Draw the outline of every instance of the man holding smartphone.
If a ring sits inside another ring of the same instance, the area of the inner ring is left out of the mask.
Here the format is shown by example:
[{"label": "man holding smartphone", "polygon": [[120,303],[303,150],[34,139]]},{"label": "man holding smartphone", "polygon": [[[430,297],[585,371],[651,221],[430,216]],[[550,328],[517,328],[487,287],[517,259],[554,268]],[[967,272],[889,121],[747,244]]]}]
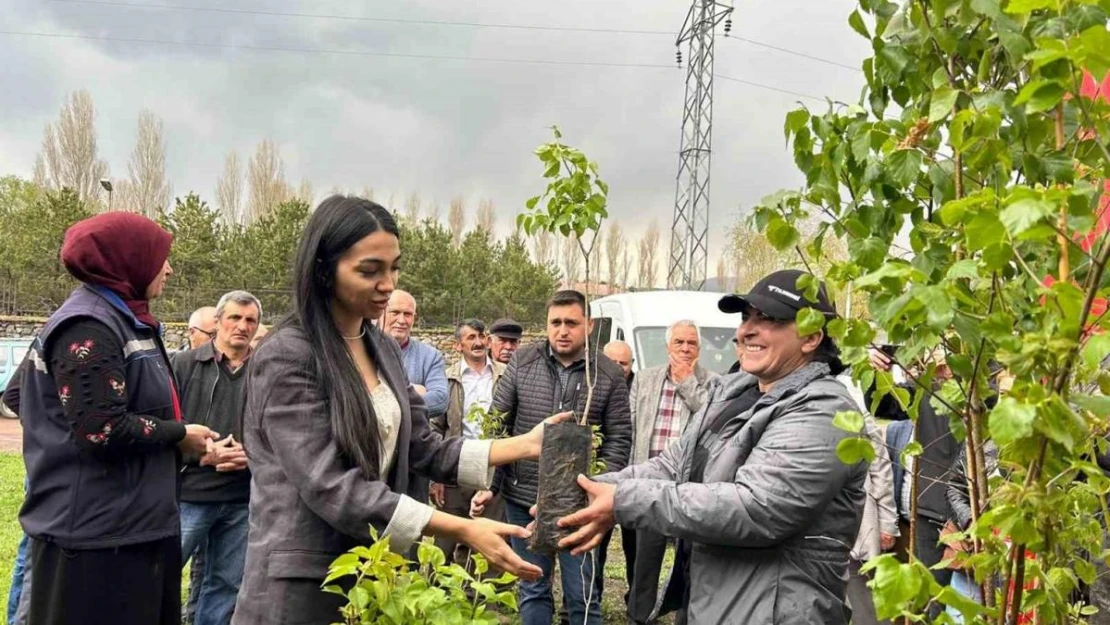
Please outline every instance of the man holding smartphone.
[{"label": "man holding smartphone", "polygon": [[[916,555],[932,572],[938,583],[946,587],[952,578],[950,569],[933,569],[943,558],[943,546],[940,542],[940,532],[949,516],[949,508],[946,496],[947,485],[951,480],[950,469],[959,449],[958,445],[950,429],[948,417],[937,414],[930,401],[921,401],[913,439],[921,444],[924,451],[906,466],[903,493],[895,493],[901,497],[912,492],[913,461],[919,464],[917,483],[917,510]],[[882,398],[874,413],[875,418],[897,421],[910,420],[909,415],[892,393]],[[870,361],[875,369],[903,375],[895,360],[896,346],[885,346],[870,352]],[[933,383],[933,391],[952,376],[942,349],[937,348],[926,361],[937,366]],[[912,381],[905,381],[898,384],[912,393],[930,392],[919,387]],[[867,392],[867,404],[871,406],[874,387]]]}]

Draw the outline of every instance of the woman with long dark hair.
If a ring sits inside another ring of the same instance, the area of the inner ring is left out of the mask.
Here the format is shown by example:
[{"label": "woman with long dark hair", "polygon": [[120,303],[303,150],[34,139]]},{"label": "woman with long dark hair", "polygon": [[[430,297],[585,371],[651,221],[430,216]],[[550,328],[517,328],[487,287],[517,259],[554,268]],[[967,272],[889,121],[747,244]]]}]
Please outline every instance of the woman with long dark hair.
[{"label": "woman with long dark hair", "polygon": [[149,310],[149,301],[159,296],[172,271],[168,258],[173,237],[152,221],[136,214],[106,213],[79,222],[67,230],[60,257],[67,270],[82,283],[49,319],[32,345],[31,366],[24,367],[18,410],[23,426],[23,447],[29,485],[19,519],[31,541],[32,576],[29,621],[32,625],[75,624],[176,625],[180,618],[180,521],[176,494],[180,452],[202,456],[215,433],[201,425],[184,425],[158,323]]},{"label": "woman with long dark hair", "polygon": [[390,536],[392,550],[405,553],[424,534],[447,537],[466,544],[485,555],[493,565],[530,579],[542,573],[516,556],[505,540],[510,536],[528,537],[526,529],[481,519],[465,519],[442,513],[409,496],[416,474],[439,482],[487,489],[492,478],[491,467],[538,456],[543,425],[526,435],[497,441],[444,440],[429,428],[423,401],[408,382],[397,343],[370,322],[382,315],[397,280],[400,260],[399,233],[391,213],[367,199],[332,196],[321,203],[307,224],[297,252],[294,269],[295,305],[293,314],[270,333],[252,360],[243,432],[253,472],[246,571],[233,620],[236,625],[326,623],[336,619],[342,599],[319,589],[331,562],[350,548],[370,543],[370,525]]}]

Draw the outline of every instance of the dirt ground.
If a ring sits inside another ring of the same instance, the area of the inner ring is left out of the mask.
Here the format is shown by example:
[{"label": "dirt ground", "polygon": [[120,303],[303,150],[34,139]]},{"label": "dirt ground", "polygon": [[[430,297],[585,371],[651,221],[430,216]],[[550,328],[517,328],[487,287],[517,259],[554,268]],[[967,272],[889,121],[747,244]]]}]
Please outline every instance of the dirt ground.
[{"label": "dirt ground", "polygon": [[0,453],[22,453],[22,430],[18,419],[0,418]]}]

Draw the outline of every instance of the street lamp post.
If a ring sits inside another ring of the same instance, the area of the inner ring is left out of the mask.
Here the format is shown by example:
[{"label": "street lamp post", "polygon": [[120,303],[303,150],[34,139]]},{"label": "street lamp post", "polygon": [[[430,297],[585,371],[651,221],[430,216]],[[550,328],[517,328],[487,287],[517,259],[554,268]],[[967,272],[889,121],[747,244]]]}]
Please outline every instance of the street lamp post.
[{"label": "street lamp post", "polygon": [[100,182],[101,187],[105,189],[108,194],[108,211],[111,211],[112,207],[112,197],[113,185],[109,179],[101,179]]}]

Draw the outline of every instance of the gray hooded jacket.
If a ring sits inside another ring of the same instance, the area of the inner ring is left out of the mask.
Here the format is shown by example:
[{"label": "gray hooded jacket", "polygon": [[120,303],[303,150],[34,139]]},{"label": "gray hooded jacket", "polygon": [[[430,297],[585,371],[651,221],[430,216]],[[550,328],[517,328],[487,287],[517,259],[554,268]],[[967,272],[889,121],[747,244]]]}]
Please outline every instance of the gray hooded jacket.
[{"label": "gray hooded jacket", "polygon": [[[691,544],[688,620],[692,625],[725,623],[844,624],[850,619],[844,601],[849,551],[856,537],[865,500],[866,462],[846,466],[836,456],[836,446],[848,435],[831,424],[836,412],[857,410],[845,387],[830,375],[826,363],[810,363],[780,381],[748,411],[730,417],[718,437],[706,428],[731,402],[758,381],[745,372],[711,380],[707,400],[678,441],[656,458],[597,479],[615,485],[615,518],[620,525],[675,537]],[[690,483],[694,452],[697,447],[709,450],[703,483]]]}]

